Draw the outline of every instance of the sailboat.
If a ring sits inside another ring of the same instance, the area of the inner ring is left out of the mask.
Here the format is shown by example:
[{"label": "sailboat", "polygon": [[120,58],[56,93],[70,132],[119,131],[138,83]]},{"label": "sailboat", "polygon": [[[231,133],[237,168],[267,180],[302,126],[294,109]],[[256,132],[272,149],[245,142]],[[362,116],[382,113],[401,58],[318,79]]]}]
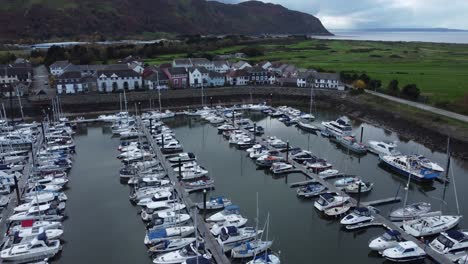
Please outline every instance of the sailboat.
[{"label": "sailboat", "polygon": [[312,114],[313,94],[313,89],[311,86],[310,93],[310,99],[309,114],[305,114],[301,115],[297,123],[297,127],[305,131],[315,133],[315,131],[319,130],[319,128],[311,123],[315,118],[316,117]]},{"label": "sailboat", "polygon": [[[433,216],[424,216],[417,219],[406,222],[403,225],[403,229],[409,234],[416,237],[421,237],[438,234],[446,231],[458,225],[461,220],[462,216],[460,214],[458,201],[456,189],[456,184],[454,184],[455,199],[457,207],[457,215],[442,215],[444,214]],[[448,155],[447,174],[450,169],[450,155]],[[452,170],[452,178],[455,183],[455,179]],[[445,190],[443,194],[445,196]],[[442,197],[442,201],[445,199]],[[447,185],[444,186],[447,187]]]}]

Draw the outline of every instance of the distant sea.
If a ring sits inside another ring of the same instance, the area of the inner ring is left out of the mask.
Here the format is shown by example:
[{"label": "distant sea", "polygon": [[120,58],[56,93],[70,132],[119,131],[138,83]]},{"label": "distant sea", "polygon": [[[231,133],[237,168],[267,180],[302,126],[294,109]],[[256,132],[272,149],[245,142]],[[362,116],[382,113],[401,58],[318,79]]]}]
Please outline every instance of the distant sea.
[{"label": "distant sea", "polygon": [[330,30],[336,36],[311,36],[315,38],[330,39],[359,40],[382,41],[392,41],[415,42],[424,42],[447,43],[468,44],[468,31],[452,31],[448,32],[438,31],[376,31],[351,30]]}]

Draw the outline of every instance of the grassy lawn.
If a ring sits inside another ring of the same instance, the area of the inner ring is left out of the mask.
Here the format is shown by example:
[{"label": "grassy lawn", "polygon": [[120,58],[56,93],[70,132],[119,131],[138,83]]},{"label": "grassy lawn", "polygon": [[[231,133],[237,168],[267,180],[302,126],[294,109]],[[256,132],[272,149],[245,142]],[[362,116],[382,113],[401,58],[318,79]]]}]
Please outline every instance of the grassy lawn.
[{"label": "grassy lawn", "polygon": [[[411,43],[397,42],[351,41],[343,40],[307,40],[285,45],[275,44],[268,44],[262,45],[265,51],[264,56],[248,58],[252,62],[257,62],[262,60],[277,61],[294,64],[300,67],[322,69],[332,71],[352,71],[366,73],[372,78],[382,80],[384,88],[391,79],[397,79],[402,87],[407,84],[414,83],[421,89],[422,95],[429,96],[430,103],[445,102],[452,102],[468,94],[468,45],[425,43],[409,42]],[[169,54],[145,61],[150,64],[158,64],[171,61],[174,57],[184,57],[186,54]],[[209,52],[214,55],[237,52],[245,46],[231,46]]]}]

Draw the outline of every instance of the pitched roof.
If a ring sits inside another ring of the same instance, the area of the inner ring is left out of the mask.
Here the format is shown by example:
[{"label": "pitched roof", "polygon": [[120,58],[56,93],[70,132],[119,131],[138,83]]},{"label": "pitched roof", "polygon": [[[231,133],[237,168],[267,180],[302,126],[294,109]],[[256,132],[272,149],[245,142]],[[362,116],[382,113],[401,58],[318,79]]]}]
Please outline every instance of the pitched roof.
[{"label": "pitched roof", "polygon": [[181,58],[179,59],[174,59],[173,61],[175,65],[192,65],[192,61],[191,63],[190,59],[186,58]]},{"label": "pitched roof", "polygon": [[194,65],[207,64],[211,64],[212,62],[205,58],[192,58],[190,59],[191,61]]},{"label": "pitched roof", "polygon": [[230,65],[228,61],[224,60],[215,60],[217,61],[213,61],[214,66],[217,67],[223,67],[221,66],[225,65],[229,67],[229,65]]},{"label": "pitched roof", "polygon": [[171,67],[173,68],[168,68],[169,73],[172,75],[180,75],[187,74],[186,70],[184,69],[186,68],[177,68]]},{"label": "pitched roof", "polygon": [[225,76],[224,74],[212,71],[209,72],[209,77],[212,78],[223,78],[224,80]]},{"label": "pitched roof", "polygon": [[57,61],[50,65],[50,68],[64,68],[70,64],[71,63],[67,60],[63,60],[61,61]]},{"label": "pitched roof", "polygon": [[245,70],[235,70],[237,71],[232,71],[227,74],[229,76],[234,78],[237,77],[245,77],[249,75],[247,71]]},{"label": "pitched roof", "polygon": [[191,73],[192,73],[196,70],[197,70],[201,73],[204,74],[208,74],[209,72],[206,68],[202,67],[192,67],[187,70]]},{"label": "pitched roof", "polygon": [[339,80],[340,78],[338,73],[330,73],[320,72],[316,72],[312,74],[314,78],[318,79],[331,80]]},{"label": "pitched roof", "polygon": [[81,78],[81,72],[79,71],[67,71],[61,74],[61,75],[56,78],[58,79],[76,79]]},{"label": "pitched roof", "polygon": [[140,75],[136,72],[128,68],[129,67],[125,64],[113,64],[109,65],[105,65],[107,66],[103,68],[105,69],[98,70],[97,75],[100,76],[103,74],[109,77],[114,74],[115,74],[120,77],[139,77]]}]

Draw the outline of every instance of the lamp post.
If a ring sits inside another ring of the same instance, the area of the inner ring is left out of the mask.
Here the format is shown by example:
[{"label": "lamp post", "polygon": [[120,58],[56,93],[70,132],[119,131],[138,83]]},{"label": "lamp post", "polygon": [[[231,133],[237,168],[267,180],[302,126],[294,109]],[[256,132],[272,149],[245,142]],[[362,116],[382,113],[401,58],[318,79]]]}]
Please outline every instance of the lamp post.
[{"label": "lamp post", "polygon": [[214,98],[210,96],[210,108],[213,108],[212,100]]},{"label": "lamp post", "polygon": [[272,92],[271,94],[270,92],[270,104],[272,107],[273,104],[273,100],[272,102],[273,96]]}]

